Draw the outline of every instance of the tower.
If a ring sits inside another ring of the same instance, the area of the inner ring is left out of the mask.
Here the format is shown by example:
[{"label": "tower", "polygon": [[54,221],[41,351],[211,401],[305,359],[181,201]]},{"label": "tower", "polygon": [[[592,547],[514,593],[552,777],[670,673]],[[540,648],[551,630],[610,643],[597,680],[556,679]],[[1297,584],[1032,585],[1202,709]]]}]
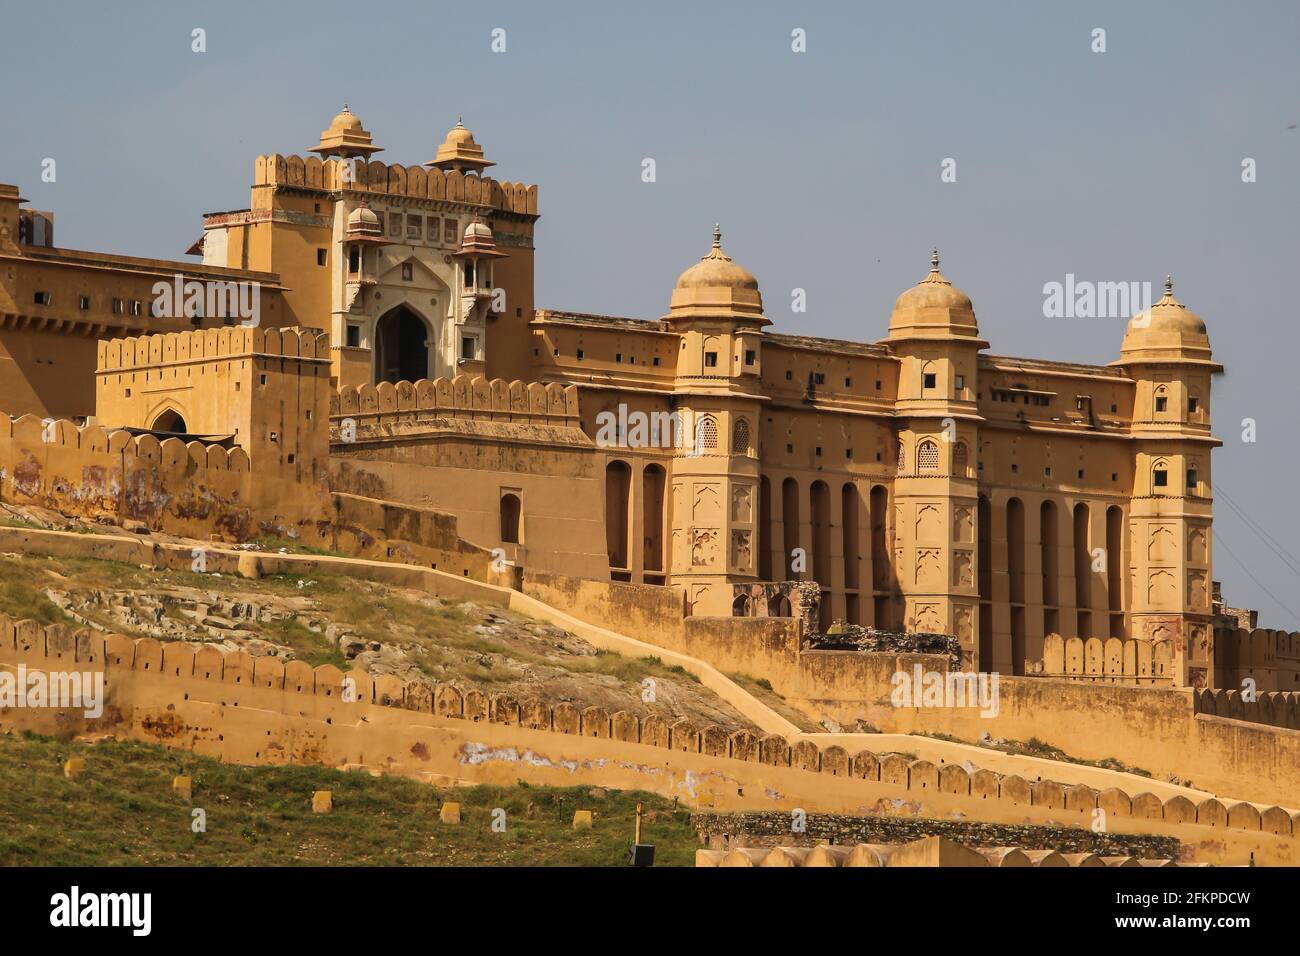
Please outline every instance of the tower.
[{"label": "tower", "polygon": [[934,250],[930,274],[896,299],[885,343],[900,362],[896,411],[898,469],[895,481],[894,562],[902,599],[902,623],[905,629],[957,635],[966,664],[973,665],[977,657],[979,616],[977,541],[978,490],[975,469],[981,418],[976,404],[978,351],[989,346],[980,337],[971,300],[941,274],[938,251]]},{"label": "tower", "polygon": [[684,586],[695,615],[728,615],[732,613],[732,582],[757,580],[758,543],[759,463],[757,445],[763,327],[770,324],[764,314],[757,280],[722,251],[720,228],[715,226],[712,249],[678,278],[664,322],[680,336],[681,345],[672,395],[680,426],[689,431],[675,450],[672,472],[672,582]]},{"label": "tower", "polygon": [[1210,434],[1210,376],[1224,369],[1212,359],[1205,323],[1174,297],[1172,278],[1167,278],[1163,297],[1148,310],[1135,315],[1128,324],[1117,362],[1136,383],[1132,427],[1135,474],[1130,511],[1129,570],[1131,593],[1130,634],[1139,639],[1170,642],[1175,686],[1208,687],[1213,660],[1211,523],[1212,517],[1211,451],[1222,443]]}]

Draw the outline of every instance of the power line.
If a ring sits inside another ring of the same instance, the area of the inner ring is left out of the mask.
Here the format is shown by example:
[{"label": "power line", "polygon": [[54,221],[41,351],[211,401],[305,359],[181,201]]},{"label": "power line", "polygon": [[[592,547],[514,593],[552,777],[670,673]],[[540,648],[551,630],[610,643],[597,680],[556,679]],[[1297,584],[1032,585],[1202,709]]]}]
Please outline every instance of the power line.
[{"label": "power line", "polygon": [[1243,508],[1235,503],[1218,482],[1214,482],[1213,490],[1216,495],[1222,497],[1225,503],[1238,515],[1251,531],[1257,535],[1292,571],[1300,575],[1300,560],[1268,533],[1266,529],[1245,512]]},{"label": "power line", "polygon": [[1288,613],[1296,621],[1300,624],[1300,616],[1290,607],[1279,599],[1259,580],[1245,563],[1227,546],[1219,531],[1215,529],[1214,538],[1218,546],[1222,548],[1242,569],[1255,584],[1282,609]]}]

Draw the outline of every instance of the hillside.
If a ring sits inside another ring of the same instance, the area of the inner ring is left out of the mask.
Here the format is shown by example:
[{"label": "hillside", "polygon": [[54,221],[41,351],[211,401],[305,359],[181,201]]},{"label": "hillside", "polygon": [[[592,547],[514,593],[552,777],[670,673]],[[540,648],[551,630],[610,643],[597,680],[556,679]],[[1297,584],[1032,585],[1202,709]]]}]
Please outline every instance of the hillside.
[{"label": "hillside", "polygon": [[[644,805],[643,840],[656,844],[656,866],[692,866],[697,843],[688,812],[655,795],[588,788],[488,787],[440,790],[404,778],[294,766],[246,768],[142,743],[109,741],[92,744],[26,735],[0,735],[0,866],[225,865],[625,866],[637,802]],[[440,806],[448,799],[462,803],[462,824],[450,826],[439,821]],[[312,813],[311,796],[316,789],[332,790],[334,810],[327,814]],[[171,792],[172,777],[180,773],[193,777],[191,802]],[[88,769],[71,780],[61,770],[70,755],[84,757]],[[593,810],[593,829],[574,831],[571,826],[575,809]],[[191,832],[192,807],[206,813],[206,833]],[[505,832],[492,830],[493,810],[504,809]]]}]

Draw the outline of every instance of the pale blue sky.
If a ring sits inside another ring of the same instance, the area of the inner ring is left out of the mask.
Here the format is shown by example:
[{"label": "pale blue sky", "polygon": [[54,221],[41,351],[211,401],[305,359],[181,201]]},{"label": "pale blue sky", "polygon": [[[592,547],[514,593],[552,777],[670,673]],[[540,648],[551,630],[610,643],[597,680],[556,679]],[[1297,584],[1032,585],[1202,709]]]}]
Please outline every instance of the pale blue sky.
[{"label": "pale blue sky", "polygon": [[[1104,363],[1118,356],[1122,321],[1043,318],[1043,284],[1065,278],[1159,283],[1172,271],[1179,297],[1207,320],[1216,356],[1229,370],[1215,386],[1214,425],[1226,446],[1215,454],[1217,573],[1233,603],[1260,607],[1264,626],[1300,628],[1300,510],[1295,506],[1300,380],[1295,286],[1300,132],[1300,3],[1018,3],[816,4],[648,3],[622,10],[617,4],[461,3],[23,3],[3,2],[0,79],[7,94],[0,181],[16,182],[37,207],[55,210],[59,245],[176,258],[199,234],[201,212],[246,207],[255,154],[306,150],[346,98],[394,162],[425,162],[461,113],[504,178],[542,184],[536,282],[539,306],[644,317],[663,314],[674,277],[707,249],[713,222],[723,223],[726,250],[758,276],[777,330],[868,340],[883,337],[893,298],[927,271],[930,246],[941,247],[945,274],[973,297],[982,330],[997,353]],[[792,288],[808,289],[808,312],[790,312]],[[207,29],[207,53],[190,52],[192,28]],[[1242,418],[1258,420],[1258,442],[1241,442]],[[1257,160],[1258,182],[1241,183],[1242,158]],[[658,182],[641,183],[642,158],[656,159]],[[791,53],[790,31],[807,30],[807,53]],[[44,157],[57,159],[57,183],[40,182]],[[1107,53],[1090,52],[1092,29],[1107,30]],[[957,183],[939,181],[944,158],[957,160]],[[507,53],[490,52],[491,32],[506,29]],[[1230,501],[1274,540],[1253,532]]]}]

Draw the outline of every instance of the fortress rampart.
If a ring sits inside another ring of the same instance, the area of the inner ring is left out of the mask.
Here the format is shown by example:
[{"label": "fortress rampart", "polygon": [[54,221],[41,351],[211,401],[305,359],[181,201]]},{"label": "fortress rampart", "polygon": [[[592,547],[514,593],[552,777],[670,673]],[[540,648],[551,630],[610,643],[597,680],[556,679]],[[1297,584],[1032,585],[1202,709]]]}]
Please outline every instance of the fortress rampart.
[{"label": "fortress rampart", "polygon": [[546,781],[587,779],[595,768],[608,786],[613,775],[705,807],[774,809],[805,806],[832,811],[874,806],[877,812],[898,813],[895,795],[905,797],[906,815],[949,817],[978,800],[982,819],[1087,826],[1101,808],[1114,832],[1177,835],[1190,858],[1214,862],[1295,863],[1292,837],[1300,823],[1300,813],[1211,798],[1195,803],[1180,794],[1169,799],[1008,775],[863,750],[790,741],[782,736],[695,726],[690,721],[531,700],[360,673],[180,643],[166,643],[0,617],[0,666],[42,671],[103,671],[109,698],[103,716],[92,720],[75,710],[12,708],[0,714],[4,728],[65,733],[119,733],[244,764],[302,762],[402,773],[447,782],[519,778]]}]

